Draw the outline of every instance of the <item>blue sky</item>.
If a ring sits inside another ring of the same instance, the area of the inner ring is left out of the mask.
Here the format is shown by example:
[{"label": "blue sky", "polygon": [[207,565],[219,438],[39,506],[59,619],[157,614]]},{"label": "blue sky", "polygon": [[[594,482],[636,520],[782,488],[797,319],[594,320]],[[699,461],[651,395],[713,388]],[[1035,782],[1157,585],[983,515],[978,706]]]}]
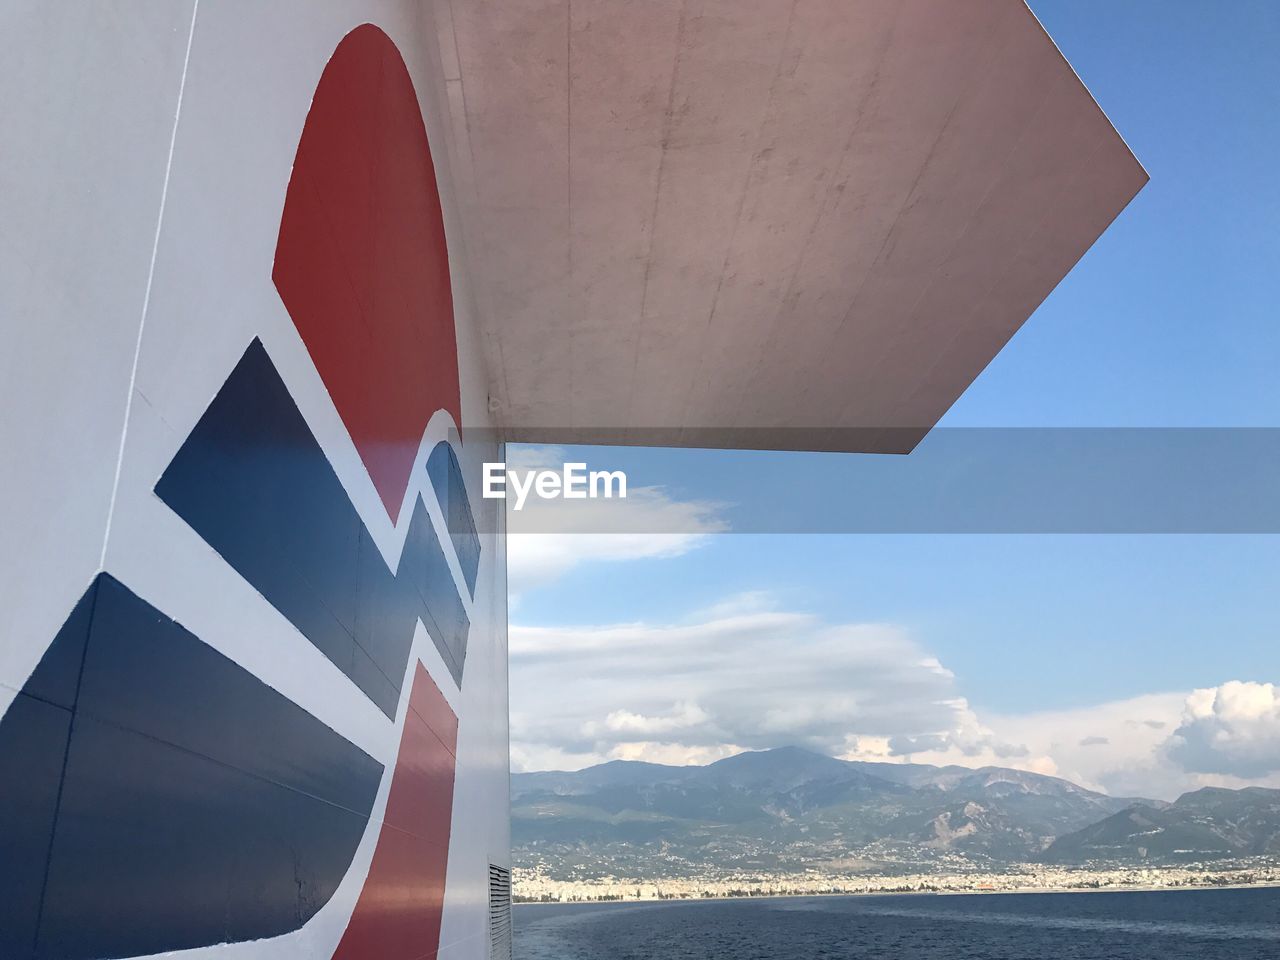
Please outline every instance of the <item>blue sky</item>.
[{"label": "blue sky", "polygon": [[1280,6],[1269,0],[1123,0],[1032,0],[1032,8],[1148,171],[1152,180],[945,419],[947,425],[1079,426],[1083,425],[1280,426],[1280,392],[1274,384],[1280,337],[1276,303],[1280,302],[1280,180],[1274,172],[1280,139]]},{"label": "blue sky", "polygon": [[[665,548],[581,556],[519,590],[513,606],[513,724],[517,766],[573,766],[611,755],[680,760],[679,742],[693,761],[736,747],[768,745],[768,730],[718,725],[721,738],[691,734],[714,694],[689,685],[679,699],[662,700],[660,664],[644,689],[598,683],[600,711],[613,701],[626,714],[611,727],[653,732],[618,740],[610,753],[583,735],[566,751],[563,730],[529,720],[539,707],[523,685],[541,681],[536,650],[549,649],[557,630],[590,650],[589,632],[624,623],[647,629],[616,642],[702,642],[688,629],[725,615],[772,632],[777,657],[837,626],[872,625],[905,653],[938,663],[939,687],[926,677],[905,680],[929,703],[963,701],[958,726],[968,730],[945,749],[914,753],[915,760],[1013,763],[1071,776],[1107,789],[1171,794],[1200,782],[1242,783],[1237,773],[1258,763],[1205,758],[1196,770],[1170,767],[1167,738],[1175,729],[1200,737],[1230,723],[1243,751],[1274,750],[1280,774],[1280,705],[1258,685],[1280,680],[1280,537],[1205,535],[747,535],[709,535]],[[1280,3],[1035,0],[1031,6],[1151,174],[1151,182],[945,417],[942,427],[1280,426],[1280,182],[1273,170],[1280,142]],[[832,456],[583,449],[580,456],[594,467],[625,468],[633,486],[656,485],[671,502],[725,502],[724,517],[764,510],[789,488],[803,498]],[[861,731],[854,708],[840,707],[825,731],[782,723],[776,736],[855,756],[883,747],[899,721],[903,737],[927,728],[888,718]],[[1229,683],[1241,713],[1189,701],[1190,691]],[[1052,730],[1105,731],[1115,749],[1079,751]],[[764,468],[773,482],[760,492],[741,480]],[[878,667],[855,658],[839,667],[871,677]],[[588,655],[579,666],[587,683],[595,662]],[[583,713],[580,728],[610,726]],[[851,724],[846,741],[833,740],[840,722]],[[1028,730],[1026,745],[1007,733]]]}]

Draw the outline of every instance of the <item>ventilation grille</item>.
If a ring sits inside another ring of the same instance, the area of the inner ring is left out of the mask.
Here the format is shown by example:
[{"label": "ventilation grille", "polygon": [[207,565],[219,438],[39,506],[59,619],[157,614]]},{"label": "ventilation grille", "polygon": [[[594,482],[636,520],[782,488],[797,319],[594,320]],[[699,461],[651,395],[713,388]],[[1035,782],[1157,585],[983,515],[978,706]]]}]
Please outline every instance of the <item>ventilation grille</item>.
[{"label": "ventilation grille", "polygon": [[490,956],[491,960],[511,960],[512,951],[511,900],[511,875],[508,869],[490,864],[489,869],[489,896]]}]

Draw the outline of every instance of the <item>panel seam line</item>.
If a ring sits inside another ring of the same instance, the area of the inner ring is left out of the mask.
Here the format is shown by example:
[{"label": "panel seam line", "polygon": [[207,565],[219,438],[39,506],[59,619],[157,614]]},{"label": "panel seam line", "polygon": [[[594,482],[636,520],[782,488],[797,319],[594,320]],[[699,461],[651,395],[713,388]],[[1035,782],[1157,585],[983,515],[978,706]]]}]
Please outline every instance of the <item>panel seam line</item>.
[{"label": "panel seam line", "polygon": [[84,643],[77,673],[75,691],[69,711],[69,716],[60,772],[53,807],[54,812],[46,851],[44,871],[36,912],[32,946],[38,955],[39,950],[53,856],[73,738],[79,711],[79,694],[82,686],[99,596],[100,578],[96,577],[89,588],[93,595],[90,603]]},{"label": "panel seam line", "polygon": [[193,0],[192,12],[167,155],[154,235],[129,382],[121,434],[98,570],[105,570],[106,558],[122,472],[145,325],[149,310],[157,258],[165,211],[179,124],[200,0]]}]

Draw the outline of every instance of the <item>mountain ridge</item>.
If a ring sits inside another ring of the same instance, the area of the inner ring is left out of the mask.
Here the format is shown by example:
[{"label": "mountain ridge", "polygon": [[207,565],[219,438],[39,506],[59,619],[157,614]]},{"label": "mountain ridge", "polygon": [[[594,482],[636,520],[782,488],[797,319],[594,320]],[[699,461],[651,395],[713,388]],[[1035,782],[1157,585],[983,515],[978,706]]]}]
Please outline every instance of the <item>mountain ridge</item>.
[{"label": "mountain ridge", "polygon": [[1095,860],[1173,861],[1280,854],[1280,790],[1253,786],[1235,790],[1210,786],[1183,794],[1174,802],[1158,808],[1139,802],[1094,824],[1055,839],[1042,857],[1048,862],[1084,862]]},{"label": "mountain ridge", "polygon": [[1169,805],[1145,798],[1110,797],[1060,778],[997,766],[979,768],[845,761],[795,747],[742,753],[701,766],[678,766],[617,760],[576,771],[547,771],[512,774],[512,842],[519,862],[554,862],[567,869],[599,872],[660,858],[667,869],[694,871],[703,866],[759,870],[856,862],[884,865],[988,864],[1038,860],[1060,838],[1077,833],[1136,806],[1159,813]]}]

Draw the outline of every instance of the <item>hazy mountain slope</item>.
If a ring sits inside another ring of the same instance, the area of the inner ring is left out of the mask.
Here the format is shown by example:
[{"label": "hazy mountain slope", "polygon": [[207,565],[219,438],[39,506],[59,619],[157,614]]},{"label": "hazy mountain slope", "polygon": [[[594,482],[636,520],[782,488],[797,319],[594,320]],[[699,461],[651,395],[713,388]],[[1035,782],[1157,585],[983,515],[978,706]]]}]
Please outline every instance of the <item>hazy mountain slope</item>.
[{"label": "hazy mountain slope", "polygon": [[649,857],[657,848],[668,861],[754,867],[807,864],[867,858],[881,862],[931,860],[958,854],[977,860],[1024,860],[1037,857],[1054,838],[1110,817],[1133,802],[1097,794],[1061,779],[996,767],[979,769],[846,762],[795,748],[741,754],[700,768],[614,762],[575,772],[517,774],[512,776],[513,842],[519,859],[522,851],[600,864]]},{"label": "hazy mountain slope", "polygon": [[1140,803],[1089,826],[1058,838],[1045,852],[1044,859],[1055,862],[1078,862],[1090,860],[1189,860],[1280,853],[1280,790],[1252,787],[1236,790],[1206,788],[1182,795],[1177,801],[1160,809]]}]

